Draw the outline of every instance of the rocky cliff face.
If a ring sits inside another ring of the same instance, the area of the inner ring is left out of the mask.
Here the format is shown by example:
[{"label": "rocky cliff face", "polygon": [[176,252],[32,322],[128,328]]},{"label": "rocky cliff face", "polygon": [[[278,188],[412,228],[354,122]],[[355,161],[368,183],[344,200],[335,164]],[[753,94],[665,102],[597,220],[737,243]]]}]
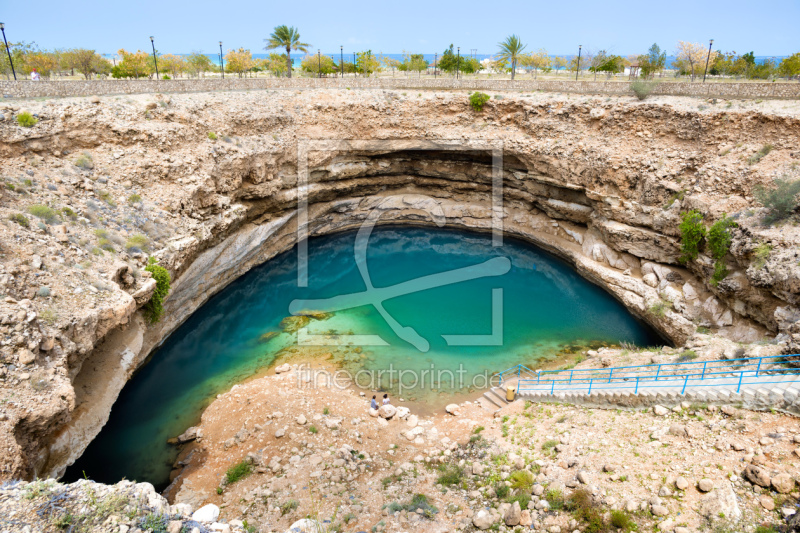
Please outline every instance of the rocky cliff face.
[{"label": "rocky cliff face", "polygon": [[[785,110],[732,108],[685,99],[651,104],[613,98],[508,95],[491,101],[480,114],[469,107],[466,94],[318,90],[72,99],[20,103],[4,110],[6,118],[26,107],[41,119],[32,129],[0,121],[0,151],[6,188],[0,201],[2,353],[2,476],[6,478],[61,474],[106,422],[111,405],[129,376],[157,344],[211,296],[240,275],[297,243],[297,198],[309,205],[307,234],[316,235],[357,227],[373,209],[382,210],[381,222],[431,224],[430,210],[441,210],[450,225],[489,231],[501,221],[503,233],[523,238],[562,256],[676,344],[682,344],[700,327],[742,343],[772,342],[786,353],[800,350],[798,232],[792,224],[770,229],[760,224],[762,210],[753,197],[753,188],[782,175],[798,177],[800,121]],[[686,266],[680,264],[679,214],[697,208],[709,224],[726,213],[736,218],[726,280],[714,286],[709,281],[714,264],[706,252]],[[170,270],[174,281],[162,321],[148,328],[136,310],[150,298],[155,284],[142,269],[149,253]],[[771,153],[754,162],[751,156],[769,144]],[[759,345],[744,346],[744,353],[758,353]]]}]

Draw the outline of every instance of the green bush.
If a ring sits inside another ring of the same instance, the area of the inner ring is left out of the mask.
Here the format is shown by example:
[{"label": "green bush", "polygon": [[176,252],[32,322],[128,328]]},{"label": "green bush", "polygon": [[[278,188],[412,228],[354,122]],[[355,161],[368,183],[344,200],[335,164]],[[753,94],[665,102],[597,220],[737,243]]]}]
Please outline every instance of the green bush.
[{"label": "green bush", "polygon": [[437,483],[446,486],[450,486],[459,485],[463,479],[464,473],[463,468],[453,464],[448,465],[443,465],[439,466],[440,474],[437,479]]},{"label": "green bush", "polygon": [[547,440],[541,445],[541,449],[546,451],[555,448],[556,445],[558,445],[558,441],[557,440],[549,439],[551,440]]},{"label": "green bush", "polygon": [[708,244],[715,262],[714,271],[710,282],[715,286],[727,276],[728,272],[724,259],[730,250],[732,239],[729,228],[737,226],[735,222],[724,213],[722,218],[713,224],[708,233]]},{"label": "green bush", "polygon": [[32,127],[38,123],[38,119],[35,118],[30,112],[24,112],[17,115],[17,121],[20,126],[25,127]]},{"label": "green bush", "polygon": [[481,92],[475,92],[470,95],[469,100],[471,107],[476,111],[482,111],[484,106],[490,99],[489,95]]},{"label": "green bush", "polygon": [[764,217],[763,222],[769,225],[782,220],[789,218],[798,207],[800,203],[797,197],[800,192],[800,180],[791,180],[780,178],[774,181],[774,187],[768,188],[761,186],[756,187],[754,192],[756,197],[763,206],[769,209],[769,213]]},{"label": "green bush", "polygon": [[77,215],[75,211],[68,207],[65,207],[61,209],[61,213],[65,216],[73,220],[77,218]]},{"label": "green bush", "polygon": [[288,513],[298,508],[299,504],[298,500],[291,499],[280,506],[281,516],[283,516]]},{"label": "green bush", "polygon": [[626,533],[637,529],[636,524],[625,511],[619,510],[611,510],[611,526]]},{"label": "green bush", "polygon": [[706,234],[705,228],[702,222],[704,216],[696,210],[692,210],[681,215],[681,221],[679,228],[681,235],[681,254],[680,261],[683,263],[696,259],[699,254],[701,244]]},{"label": "green bush", "polygon": [[760,149],[752,156],[748,159],[748,163],[752,165],[759,162],[763,158],[772,151],[773,148],[772,145],[767,144]]},{"label": "green bush", "polygon": [[151,257],[149,263],[144,270],[151,272],[153,277],[156,281],[156,288],[152,297],[143,307],[143,311],[147,319],[152,323],[158,322],[163,314],[163,301],[169,292],[171,284],[171,280],[169,272],[164,268],[155,263],[155,259]]},{"label": "green bush", "polygon": [[29,220],[26,216],[20,213],[17,213],[10,215],[9,219],[14,222],[28,229],[30,225]]},{"label": "green bush", "polygon": [[654,82],[643,81],[634,81],[631,85],[631,89],[636,97],[640,100],[645,100],[651,93],[658,84]]},{"label": "green bush", "polygon": [[507,497],[511,489],[503,482],[499,482],[494,486],[494,490],[498,498],[503,499]]},{"label": "green bush", "polygon": [[138,194],[134,194],[136,193],[130,195],[127,199],[127,203],[131,205],[138,203],[142,201],[142,197]]},{"label": "green bush", "polygon": [[29,206],[28,211],[31,214],[45,221],[46,223],[51,224],[58,221],[58,215],[54,210],[47,206],[39,204],[34,204],[36,205]]},{"label": "green bush", "polygon": [[549,504],[551,510],[559,510],[563,509],[565,504],[565,500],[562,491],[555,489],[550,489],[545,494],[545,499]]},{"label": "green bush", "polygon": [[208,132],[208,139],[214,141],[218,139],[218,136],[213,132]]},{"label": "green bush", "polygon": [[244,461],[242,461],[232,466],[227,470],[226,475],[226,480],[227,484],[231,484],[245,478],[251,474],[253,470],[251,465]]}]

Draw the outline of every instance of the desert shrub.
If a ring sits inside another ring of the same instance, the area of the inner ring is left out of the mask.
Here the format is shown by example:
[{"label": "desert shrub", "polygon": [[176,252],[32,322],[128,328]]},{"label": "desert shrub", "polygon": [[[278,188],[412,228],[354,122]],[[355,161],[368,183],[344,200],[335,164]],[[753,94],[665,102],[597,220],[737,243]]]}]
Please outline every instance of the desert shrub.
[{"label": "desert shrub", "polygon": [[151,513],[139,519],[139,525],[142,530],[147,531],[161,532],[167,530],[167,524],[169,520],[169,516],[165,514]]},{"label": "desert shrub", "polygon": [[20,213],[16,213],[9,216],[10,220],[26,228],[28,228],[30,225],[29,219],[24,215]]},{"label": "desert shrub", "polygon": [[75,162],[75,166],[85,170],[90,170],[94,168],[94,165],[91,154],[85,152],[79,156],[79,157]]},{"label": "desert shrub", "polygon": [[39,204],[34,204],[36,205],[29,206],[28,211],[31,214],[43,220],[47,223],[50,224],[58,221],[58,215],[54,210],[47,206]]},{"label": "desert shrub", "polygon": [[627,532],[632,531],[636,529],[636,524],[626,512],[621,510],[611,510],[611,516],[610,523],[613,528]]},{"label": "desert shrub", "polygon": [[678,357],[677,362],[685,362],[693,360],[697,358],[698,354],[693,350],[684,350],[686,351],[682,352],[680,356]]},{"label": "desert shrub", "polygon": [[643,81],[634,81],[631,85],[631,89],[636,97],[640,100],[645,100],[652,92],[656,88],[657,83],[653,82]]},{"label": "desert shrub", "polygon": [[558,441],[551,439],[546,441],[541,445],[541,449],[545,451],[548,450],[555,448],[555,447],[558,443]]},{"label": "desert shrub", "polygon": [[227,470],[225,479],[227,484],[231,484],[236,482],[247,477],[252,473],[252,467],[249,463],[242,461],[232,466]]},{"label": "desert shrub", "polygon": [[213,132],[208,132],[208,134],[207,135],[210,140],[214,141],[218,139],[218,136]]},{"label": "desert shrub", "polygon": [[489,95],[481,92],[475,92],[470,95],[469,100],[471,107],[476,111],[482,111],[484,106],[490,99]]},{"label": "desert shrub", "polygon": [[754,253],[754,258],[752,262],[752,266],[757,270],[763,269],[768,260],[773,248],[770,244],[762,243],[755,248]]},{"label": "desert shrub", "polygon": [[713,224],[708,233],[708,244],[715,262],[714,271],[710,282],[715,286],[723,279],[727,276],[728,272],[724,259],[730,249],[732,239],[729,228],[737,226],[735,222],[724,213],[722,218]]},{"label": "desert shrub", "polygon": [[298,508],[299,504],[298,500],[291,499],[281,505],[280,507],[281,513],[281,517],[288,513]]},{"label": "desert shrub", "polygon": [[107,204],[112,207],[116,207],[116,203],[113,198],[111,194],[107,191],[103,190],[97,190],[95,194]]},{"label": "desert shrub", "polygon": [[755,195],[761,204],[769,210],[768,214],[764,217],[763,222],[769,225],[782,220],[789,218],[800,203],[797,196],[800,192],[800,180],[776,179],[774,182],[775,187],[767,188],[760,186],[755,188]]},{"label": "desert shrub", "polygon": [[116,251],[111,241],[106,238],[101,238],[98,242],[98,246],[102,249],[106,251],[114,252]]},{"label": "desert shrub", "polygon": [[38,119],[34,117],[30,112],[24,112],[17,115],[17,121],[20,126],[25,127],[32,127],[38,123]]},{"label": "desert shrub", "polygon": [[664,317],[668,311],[672,309],[672,303],[662,298],[660,300],[654,303],[649,307],[648,311],[652,314],[657,317]]},{"label": "desert shrub", "polygon": [[460,484],[464,476],[464,469],[454,464],[444,465],[439,466],[440,474],[437,479],[437,483],[446,486],[452,486]]},{"label": "desert shrub", "polygon": [[61,209],[61,213],[65,216],[73,220],[77,218],[77,215],[75,211],[68,207],[65,207]]},{"label": "desert shrub", "polygon": [[309,428],[309,432],[313,434],[317,434],[318,433],[318,429],[316,426],[312,425]]},{"label": "desert shrub", "polygon": [[161,317],[163,313],[163,301],[169,292],[171,284],[171,280],[169,272],[164,268],[156,264],[155,260],[151,257],[149,263],[144,269],[151,272],[153,277],[156,281],[156,288],[153,295],[149,301],[144,305],[143,310],[146,317],[151,323],[156,323]]},{"label": "desert shrub", "polygon": [[565,504],[565,500],[562,491],[555,489],[550,489],[545,494],[545,500],[550,504],[550,509],[555,510],[559,510],[563,509]]},{"label": "desert shrub", "polygon": [[565,503],[565,508],[570,511],[575,519],[585,525],[584,531],[590,533],[600,533],[608,530],[603,519],[603,514],[599,508],[595,505],[591,493],[585,489],[578,489],[571,494]]},{"label": "desert shrub", "polygon": [[530,493],[535,481],[533,474],[529,471],[525,470],[518,470],[511,474],[508,479],[512,488],[521,490]]},{"label": "desert shrub", "polygon": [[681,254],[680,261],[683,263],[696,259],[699,254],[701,244],[706,234],[705,228],[702,222],[704,216],[696,210],[692,210],[681,215],[681,221],[679,228],[681,235]]},{"label": "desert shrub", "polygon": [[494,486],[494,490],[498,498],[503,499],[507,497],[511,489],[503,482],[499,482]]},{"label": "desert shrub", "polygon": [[767,144],[767,145],[762,146],[762,148],[758,150],[755,154],[748,159],[748,163],[752,165],[757,163],[768,154],[772,151],[773,148],[772,145]]},{"label": "desert shrub", "polygon": [[127,240],[125,245],[125,249],[130,252],[137,250],[148,251],[149,245],[149,238],[142,234],[137,234],[132,236]]},{"label": "desert shrub", "polygon": [[131,205],[138,203],[142,201],[142,197],[138,194],[134,194],[136,193],[130,195],[127,199],[127,203]]},{"label": "desert shrub", "polygon": [[408,512],[413,512],[422,511],[422,515],[429,519],[439,512],[438,508],[431,504],[427,496],[423,494],[415,494],[409,502],[400,507]]},{"label": "desert shrub", "polygon": [[513,504],[515,501],[519,502],[521,509],[526,509],[531,500],[530,492],[523,492],[521,491],[516,494],[506,499],[506,502]]}]

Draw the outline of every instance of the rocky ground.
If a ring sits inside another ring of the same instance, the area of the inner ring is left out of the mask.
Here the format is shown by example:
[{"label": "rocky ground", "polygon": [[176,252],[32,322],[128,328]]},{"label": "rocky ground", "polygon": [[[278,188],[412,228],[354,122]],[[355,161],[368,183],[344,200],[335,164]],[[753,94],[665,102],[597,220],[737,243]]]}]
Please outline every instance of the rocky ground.
[{"label": "rocky ground", "polygon": [[[660,97],[640,103],[628,97],[497,93],[480,114],[469,107],[466,92],[428,92],[307,90],[51,99],[0,103],[0,352],[0,477],[7,480],[60,474],[100,430],[121,387],[154,346],[225,284],[293,244],[291,220],[296,201],[298,139],[342,139],[503,141],[506,165],[505,230],[561,255],[671,339],[678,351],[633,349],[601,352],[577,364],[667,359],[689,350],[704,358],[796,352],[800,342],[800,233],[794,220],[768,227],[762,223],[766,211],[754,197],[754,186],[800,177],[800,103],[792,101],[732,101]],[[466,476],[467,488],[442,493],[436,486],[439,451],[462,454],[467,465],[477,451],[449,446],[468,443],[470,426],[484,425],[485,459],[508,451],[526,457],[524,467],[539,476],[559,462],[533,444],[528,454],[507,449],[501,423],[475,405],[462,406],[460,416],[418,419],[422,432],[404,446],[399,415],[382,428],[364,412],[362,399],[342,393],[338,430],[326,427],[325,398],[307,394],[306,404],[253,406],[253,423],[263,428],[257,437],[246,427],[248,452],[270,445],[269,460],[252,458],[256,473],[223,489],[222,495],[208,494],[243,443],[223,448],[244,427],[222,427],[202,438],[209,470],[186,471],[180,491],[194,490],[193,503],[229,500],[223,518],[239,503],[227,496],[269,474],[271,457],[320,456],[333,466],[345,444],[370,454],[322,471],[315,484],[360,490],[365,502],[379,493],[351,481],[372,474],[374,489],[403,462],[418,466],[414,485],[407,474],[387,485],[399,506],[408,504],[405,488],[419,486],[439,511],[430,523],[421,507],[419,528],[467,524],[482,503],[501,501],[469,497],[478,480],[494,489],[498,479]],[[383,195],[399,193],[397,222],[420,221],[421,195],[431,195],[458,227],[488,228],[492,207],[485,202],[488,167],[477,159],[467,163],[438,153],[430,157],[394,148],[376,156],[363,150],[310,155],[312,235],[356,226]],[[730,275],[717,286],[708,283],[714,264],[707,250],[687,266],[679,265],[678,215],[687,209],[700,209],[709,224],[727,212],[738,222],[726,260]],[[728,486],[712,476],[716,463],[684,475],[691,486],[661,502],[676,527],[701,527],[702,519],[678,508],[690,500],[702,473],[718,487],[707,494],[721,494]],[[144,268],[151,254],[171,272],[174,286],[160,323],[147,326],[140,310],[154,294],[155,282]],[[549,407],[600,420],[613,432],[621,427],[670,426],[652,415]],[[731,458],[729,482],[748,527],[778,517],[779,510],[755,514],[748,488]],[[301,515],[271,511],[288,492],[284,486],[264,503],[259,524],[268,529],[284,527]],[[346,511],[364,517],[363,528],[400,523],[379,501]],[[614,492],[632,485],[633,479],[608,485],[618,505],[630,496],[640,503],[656,495]],[[783,471],[770,453],[789,444],[784,436],[764,449],[770,478]],[[18,126],[14,118],[27,109],[40,120],[31,129]],[[550,420],[515,415],[552,434]],[[283,444],[274,449],[272,428],[287,425]],[[576,510],[558,513],[557,526],[566,531]],[[794,425],[783,415],[757,414],[763,418],[778,417],[788,436]],[[333,495],[316,504],[331,520]],[[646,508],[631,516],[650,527]],[[714,453],[744,459],[746,450]],[[332,450],[322,436],[339,432]],[[598,484],[602,463],[588,467]],[[309,423],[299,427],[296,410],[301,410]],[[398,444],[398,462],[390,455],[389,444]],[[707,422],[728,415],[704,413]],[[531,513],[540,525],[550,516]],[[566,450],[582,437],[573,432]],[[311,448],[290,436],[301,433]],[[214,442],[226,452],[215,459]],[[741,434],[725,426],[731,440]],[[576,467],[565,468],[563,484]],[[620,425],[611,416],[632,418]]]}]

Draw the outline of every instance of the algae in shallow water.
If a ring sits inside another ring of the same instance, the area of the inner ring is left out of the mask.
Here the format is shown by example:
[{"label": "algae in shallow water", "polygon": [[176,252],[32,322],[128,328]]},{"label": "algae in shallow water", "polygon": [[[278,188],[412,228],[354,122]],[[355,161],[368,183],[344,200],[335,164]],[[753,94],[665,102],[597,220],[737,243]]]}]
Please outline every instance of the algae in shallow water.
[{"label": "algae in shallow water", "polygon": [[305,327],[311,322],[311,318],[307,316],[289,316],[282,319],[279,326],[283,332],[290,333],[295,333],[300,329]]}]

